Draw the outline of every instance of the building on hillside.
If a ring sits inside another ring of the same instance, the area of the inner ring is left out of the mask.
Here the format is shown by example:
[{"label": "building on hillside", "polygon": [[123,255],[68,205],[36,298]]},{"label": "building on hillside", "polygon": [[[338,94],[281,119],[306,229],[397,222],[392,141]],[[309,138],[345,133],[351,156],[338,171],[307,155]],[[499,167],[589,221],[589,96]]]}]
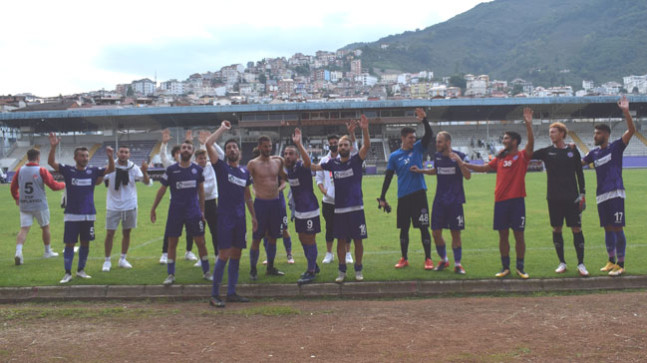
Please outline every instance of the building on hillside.
[{"label": "building on hillside", "polygon": [[135,81],[130,84],[135,94],[145,96],[154,95],[156,88],[156,83],[147,78]]},{"label": "building on hillside", "polygon": [[637,92],[638,93],[643,94],[647,93],[647,75],[638,76],[630,75],[632,76],[623,77],[623,81],[624,87],[629,93],[633,93]]},{"label": "building on hillside", "polygon": [[355,59],[357,60],[352,60],[350,64],[350,73],[354,75],[354,76],[358,76],[362,74],[362,63],[361,59]]}]

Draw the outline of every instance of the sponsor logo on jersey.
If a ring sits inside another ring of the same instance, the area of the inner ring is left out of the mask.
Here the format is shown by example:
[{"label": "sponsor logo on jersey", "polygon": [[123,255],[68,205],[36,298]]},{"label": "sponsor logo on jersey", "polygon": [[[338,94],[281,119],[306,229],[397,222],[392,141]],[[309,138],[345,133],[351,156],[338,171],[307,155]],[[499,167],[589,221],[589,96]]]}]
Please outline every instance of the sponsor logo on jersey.
[{"label": "sponsor logo on jersey", "polygon": [[612,155],[610,154],[608,154],[594,161],[594,164],[596,168],[605,164],[611,161]]},{"label": "sponsor logo on jersey", "polygon": [[237,177],[231,174],[229,174],[228,177],[228,181],[233,184],[237,185],[241,187],[245,187],[247,185],[247,181],[245,179]]},{"label": "sponsor logo on jersey", "polygon": [[195,180],[189,180],[185,181],[180,181],[176,182],[176,188],[177,190],[184,189],[196,188],[197,184],[197,181]]},{"label": "sponsor logo on jersey", "polygon": [[437,174],[440,175],[455,175],[456,173],[456,168],[454,167],[438,167],[437,170]]},{"label": "sponsor logo on jersey", "polygon": [[296,187],[300,186],[300,183],[298,178],[294,178],[296,179],[288,179],[289,185],[292,187]]},{"label": "sponsor logo on jersey", "polygon": [[354,176],[354,174],[353,169],[349,169],[345,170],[339,171],[334,171],[334,174],[335,178],[341,179],[350,177]]},{"label": "sponsor logo on jersey", "polygon": [[88,178],[79,179],[77,178],[72,178],[71,180],[71,184],[74,186],[91,186],[92,184],[92,179]]}]

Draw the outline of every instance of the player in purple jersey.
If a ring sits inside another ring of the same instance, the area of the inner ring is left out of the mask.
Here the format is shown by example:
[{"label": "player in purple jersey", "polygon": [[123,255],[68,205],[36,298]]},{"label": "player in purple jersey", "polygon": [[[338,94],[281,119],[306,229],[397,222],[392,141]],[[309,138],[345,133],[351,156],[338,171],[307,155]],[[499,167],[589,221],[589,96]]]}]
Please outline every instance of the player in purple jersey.
[{"label": "player in purple jersey", "polygon": [[254,182],[254,192],[255,196],[254,203],[255,214],[258,222],[258,227],[253,234],[252,245],[250,249],[250,278],[255,281],[258,275],[256,266],[259,258],[259,247],[262,238],[268,236],[267,256],[268,260],[266,274],[272,276],[284,276],[283,272],[274,267],[274,261],[276,254],[276,239],[282,235],[281,226],[282,222],[281,213],[281,206],[279,196],[279,177],[286,179],[283,169],[283,158],[271,155],[272,146],[270,137],[262,136],[258,140],[258,148],[261,154],[248,162],[247,168]]},{"label": "player in purple jersey", "polygon": [[228,140],[225,144],[225,160],[221,160],[214,146],[215,142],[220,138],[222,134],[231,129],[231,122],[223,121],[219,129],[208,137],[205,144],[216,175],[219,195],[217,232],[219,248],[219,252],[214,268],[213,283],[210,304],[216,307],[225,307],[225,302],[219,297],[219,288],[223,278],[225,266],[228,264],[227,302],[246,302],[250,300],[236,294],[236,288],[239,272],[239,266],[242,249],[246,247],[246,229],[245,204],[251,215],[253,231],[257,230],[257,222],[250,190],[251,180],[249,172],[239,165],[240,151],[235,139]]},{"label": "player in purple jersey", "polygon": [[151,222],[156,223],[156,209],[168,188],[170,187],[171,197],[166,226],[166,234],[168,235],[169,245],[167,268],[168,275],[163,284],[168,286],[175,282],[175,272],[176,250],[178,240],[182,233],[182,228],[186,224],[191,233],[198,248],[204,279],[211,281],[212,277],[209,271],[208,255],[204,238],[204,191],[203,184],[204,180],[202,168],[190,160],[193,154],[193,143],[186,140],[181,146],[181,160],[167,168],[160,181],[161,185],[156,195],[150,214]]},{"label": "player in purple jersey", "polygon": [[625,212],[624,207],[625,191],[622,178],[622,158],[625,149],[636,130],[629,108],[629,102],[624,95],[617,103],[624,116],[627,124],[627,129],[621,138],[609,143],[611,129],[606,124],[599,124],[595,126],[594,139],[595,145],[599,147],[592,150],[582,159],[583,166],[592,162],[595,167],[597,182],[596,198],[600,222],[600,226],[605,228],[605,243],[609,258],[607,263],[600,271],[607,272],[611,276],[621,276],[625,270],[624,266],[626,245],[626,239],[623,229],[625,225]]},{"label": "player in purple jersey", "polygon": [[442,271],[449,266],[446,250],[445,242],[442,236],[442,228],[450,229],[452,238],[452,247],[455,265],[454,272],[460,274],[465,274],[465,270],[461,263],[462,254],[461,230],[465,229],[463,207],[465,200],[463,184],[463,178],[469,180],[471,177],[471,173],[464,163],[469,162],[465,154],[451,148],[451,136],[448,132],[440,131],[436,138],[436,153],[434,157],[434,169],[421,170],[415,165],[409,169],[413,172],[437,176],[437,184],[435,197],[432,208],[431,227],[436,248],[441,260],[434,271]]},{"label": "player in purple jersey", "polygon": [[346,252],[346,240],[351,237],[355,245],[355,279],[360,282],[364,279],[362,271],[363,245],[363,239],[367,239],[367,231],[363,207],[362,182],[363,163],[370,149],[369,121],[363,114],[360,123],[363,133],[363,144],[358,154],[351,157],[351,141],[347,135],[340,138],[338,146],[341,159],[331,159],[325,163],[318,165],[310,165],[313,171],[325,170],[332,171],[335,185],[335,208],[333,236],[338,239],[337,250],[339,261],[339,272],[335,282],[341,283],[345,280],[347,268],[344,257]]},{"label": "player in purple jersey", "polygon": [[[299,128],[296,128],[292,137],[293,142],[295,146],[288,146],[284,151],[285,166],[287,170],[287,174],[295,205],[295,228],[303,247],[308,266],[306,272],[302,274],[298,282],[299,285],[314,281],[317,271],[317,266],[316,261],[317,257],[316,234],[320,232],[319,203],[313,191],[312,171],[310,170],[311,162],[310,158],[301,141],[301,132]],[[298,161],[300,153],[302,161]]]},{"label": "player in purple jersey", "polygon": [[67,190],[67,200],[64,215],[65,224],[64,229],[64,260],[65,274],[60,283],[66,283],[72,280],[71,270],[74,257],[74,246],[80,239],[79,258],[76,276],[88,279],[92,277],[85,272],[85,267],[89,253],[89,242],[94,239],[94,222],[96,218],[96,210],[94,204],[94,186],[102,182],[103,175],[114,171],[113,149],[109,147],[105,148],[108,159],[108,165],[105,169],[87,165],[90,158],[88,149],[84,147],[77,147],[74,151],[75,166],[60,164],[55,161],[56,148],[61,140],[53,133],[49,133],[50,149],[47,163],[64,177]]}]

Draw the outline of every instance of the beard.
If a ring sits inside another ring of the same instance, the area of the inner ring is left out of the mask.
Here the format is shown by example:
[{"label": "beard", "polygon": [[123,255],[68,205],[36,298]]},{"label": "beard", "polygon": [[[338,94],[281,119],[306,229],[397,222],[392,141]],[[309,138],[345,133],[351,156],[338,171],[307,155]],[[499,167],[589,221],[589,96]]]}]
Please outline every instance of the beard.
[{"label": "beard", "polygon": [[347,158],[350,154],[350,150],[339,150],[339,155],[343,158]]},{"label": "beard", "polygon": [[261,150],[261,152],[260,152],[263,157],[269,157],[271,153],[271,151],[265,150]]},{"label": "beard", "polygon": [[227,159],[228,161],[233,163],[238,161],[238,154],[234,153],[229,153],[231,154],[227,154]]},{"label": "beard", "polygon": [[193,154],[186,153],[182,153],[181,156],[181,160],[184,162],[186,162],[190,160],[192,155]]}]

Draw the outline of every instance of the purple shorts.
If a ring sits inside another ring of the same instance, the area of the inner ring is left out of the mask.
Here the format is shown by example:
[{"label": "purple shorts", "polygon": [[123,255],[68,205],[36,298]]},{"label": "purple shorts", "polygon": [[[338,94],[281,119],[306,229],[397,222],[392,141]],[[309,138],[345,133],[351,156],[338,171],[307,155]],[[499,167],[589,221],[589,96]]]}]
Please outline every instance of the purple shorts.
[{"label": "purple shorts", "polygon": [[334,238],[341,239],[367,239],[367,231],[364,212],[363,210],[354,211],[345,213],[334,213],[333,234]]},{"label": "purple shorts", "polygon": [[295,229],[297,233],[311,234],[315,234],[320,233],[321,229],[320,224],[320,216],[315,217],[302,219],[300,218],[295,218]]},{"label": "purple shorts", "polygon": [[95,239],[94,228],[94,221],[65,221],[64,224],[64,243],[71,243],[75,244],[79,241],[92,241]]},{"label": "purple shorts", "polygon": [[187,234],[196,237],[200,237],[204,236],[205,228],[204,223],[201,217],[184,218],[173,214],[169,213],[167,220],[165,232],[168,237],[180,237],[182,234],[182,229],[185,224],[186,226]]},{"label": "purple shorts", "polygon": [[610,199],[598,204],[598,211],[600,222],[601,227],[609,226],[618,227],[625,227],[625,216],[624,199],[619,197]]},{"label": "purple shorts", "polygon": [[432,208],[431,225],[432,230],[450,229],[451,230],[464,230],[465,226],[463,206],[462,203],[446,204],[440,202],[434,201]]},{"label": "purple shorts", "polygon": [[217,232],[218,248],[222,250],[227,249],[232,247],[242,249],[246,248],[246,217],[239,217],[235,215],[227,214],[219,214],[218,218],[217,229],[216,227]]},{"label": "purple shorts", "polygon": [[516,198],[497,202],[495,202],[494,215],[494,223],[493,230],[503,230],[511,228],[515,231],[524,231],[525,227],[525,203],[524,198]]},{"label": "purple shorts", "polygon": [[253,240],[259,240],[266,236],[269,238],[280,238],[282,234],[282,220],[280,199],[278,198],[270,200],[256,198],[254,201],[254,208],[258,226],[257,230],[253,234]]}]

